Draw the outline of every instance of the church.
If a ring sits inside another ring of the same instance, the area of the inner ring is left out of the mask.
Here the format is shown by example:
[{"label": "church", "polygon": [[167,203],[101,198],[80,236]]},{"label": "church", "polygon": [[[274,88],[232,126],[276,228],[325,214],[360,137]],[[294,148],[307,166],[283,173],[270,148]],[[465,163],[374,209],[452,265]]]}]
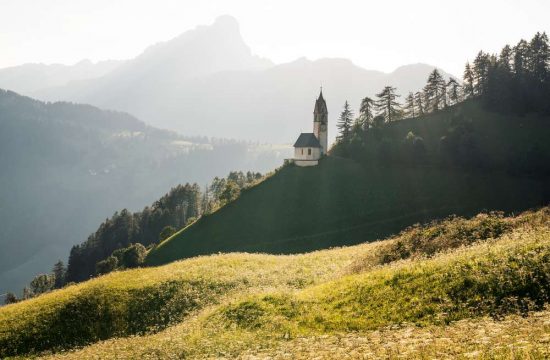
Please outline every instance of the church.
[{"label": "church", "polygon": [[320,158],[327,153],[327,140],[328,110],[321,90],[320,94],[315,103],[313,125],[313,133],[301,133],[296,141],[294,145],[294,158],[292,162],[298,166],[313,166],[317,165]]}]

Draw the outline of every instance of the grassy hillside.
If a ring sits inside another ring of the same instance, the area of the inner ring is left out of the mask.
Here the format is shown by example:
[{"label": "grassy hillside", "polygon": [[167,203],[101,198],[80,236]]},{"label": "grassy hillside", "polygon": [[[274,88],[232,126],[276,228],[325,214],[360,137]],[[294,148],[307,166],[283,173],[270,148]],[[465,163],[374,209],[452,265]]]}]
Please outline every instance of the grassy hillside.
[{"label": "grassy hillside", "polygon": [[[0,357],[18,354],[29,355],[42,350],[53,351],[52,358],[134,358],[231,357],[284,353],[306,358],[312,351],[327,354],[368,350],[375,356],[393,355],[409,350],[410,357],[479,352],[488,356],[528,354],[534,358],[548,356],[547,344],[550,334],[550,314],[543,309],[550,300],[550,208],[506,219],[496,214],[480,215],[470,220],[451,218],[442,222],[410,228],[394,238],[384,241],[299,255],[285,256],[238,254],[218,255],[190,259],[159,267],[117,272],[0,309]],[[69,352],[59,350],[96,342],[96,344]],[[475,339],[470,338],[474,328],[480,336]],[[435,340],[418,343],[424,336]],[[521,319],[513,314],[528,316]]]},{"label": "grassy hillside", "polygon": [[[273,176],[257,186],[243,193],[239,199],[211,215],[206,217],[162,243],[150,253],[147,260],[149,264],[157,265],[183,258],[210,253],[237,251],[279,253],[294,253],[363,242],[390,235],[411,224],[452,214],[471,215],[483,210],[519,211],[534,206],[546,205],[550,199],[549,179],[539,165],[550,163],[550,146],[547,140],[550,136],[549,119],[536,116],[518,117],[501,115],[484,111],[476,102],[467,102],[451,109],[419,118],[403,120],[369,133],[362,147],[338,146],[333,150],[334,155],[326,158],[315,168],[284,167]],[[404,140],[410,131],[423,138],[423,150],[416,160]],[[450,156],[441,153],[441,137],[456,138],[460,131],[466,132],[455,141],[458,151]],[[469,145],[462,149],[464,140]]]},{"label": "grassy hillside", "polygon": [[443,170],[435,168],[397,168],[363,167],[354,161],[330,157],[323,160],[320,166],[312,168],[286,167],[259,185],[243,193],[239,199],[211,215],[206,216],[161,244],[148,255],[147,262],[154,266],[183,258],[212,253],[237,251],[279,253],[295,253],[337,246],[354,244],[387,236],[409,225],[452,214],[471,215],[484,209],[510,211],[543,204],[544,182],[528,178],[511,177],[503,173],[464,172],[460,170]]}]

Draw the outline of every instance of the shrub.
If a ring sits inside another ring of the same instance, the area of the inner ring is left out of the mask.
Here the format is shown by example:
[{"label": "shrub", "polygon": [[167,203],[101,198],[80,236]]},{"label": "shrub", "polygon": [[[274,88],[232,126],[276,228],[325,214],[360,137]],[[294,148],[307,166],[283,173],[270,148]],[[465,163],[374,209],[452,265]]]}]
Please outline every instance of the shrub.
[{"label": "shrub", "polygon": [[96,274],[99,275],[106,274],[113,271],[117,268],[118,264],[118,259],[114,256],[109,256],[107,259],[100,261],[96,264]]}]

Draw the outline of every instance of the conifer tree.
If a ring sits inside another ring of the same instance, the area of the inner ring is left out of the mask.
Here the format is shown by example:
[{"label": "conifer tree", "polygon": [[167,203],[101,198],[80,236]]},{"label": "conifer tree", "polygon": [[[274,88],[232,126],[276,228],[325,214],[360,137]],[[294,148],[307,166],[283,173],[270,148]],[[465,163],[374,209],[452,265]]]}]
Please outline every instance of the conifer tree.
[{"label": "conifer tree", "polygon": [[548,66],[550,59],[550,55],[548,39],[546,33],[537,32],[529,44],[529,52],[528,67],[529,71],[532,76],[534,81],[538,83],[544,83],[548,78]]},{"label": "conifer tree", "polygon": [[460,86],[457,81],[453,78],[452,78],[448,81],[447,85],[449,101],[452,106],[460,101]]},{"label": "conifer tree", "polygon": [[464,94],[466,98],[472,98],[475,96],[474,89],[474,77],[473,72],[469,63],[468,61],[465,66],[465,70],[463,75],[464,85]]},{"label": "conifer tree", "polygon": [[424,100],[423,102],[424,94],[421,92],[416,92],[415,95],[415,104],[417,111],[418,116],[419,116],[423,115],[425,111],[424,108]]},{"label": "conifer tree", "polygon": [[383,115],[386,122],[391,122],[399,119],[400,113],[400,106],[396,99],[400,96],[395,94],[396,88],[390,86],[386,86],[380,93],[376,94],[378,99],[376,103],[376,107],[379,115]]},{"label": "conifer tree", "polygon": [[52,272],[54,276],[54,286],[56,289],[60,288],[64,286],[66,282],[66,269],[64,264],[61,260],[57,260],[59,261],[53,266]]},{"label": "conifer tree", "polygon": [[361,102],[359,113],[358,122],[359,126],[364,130],[366,130],[372,126],[372,121],[374,117],[374,112],[373,114],[375,103],[370,97],[365,97]]},{"label": "conifer tree", "polygon": [[518,79],[523,77],[527,70],[527,63],[528,63],[527,59],[528,55],[529,47],[528,43],[522,39],[518,43],[513,49],[514,56],[513,57],[513,70],[515,75]]},{"label": "conifer tree", "polygon": [[426,102],[425,107],[430,109],[432,111],[436,111],[440,109],[442,105],[444,105],[446,100],[444,99],[445,95],[445,89],[446,85],[445,81],[437,69],[434,69],[430,74],[428,78],[426,86],[424,88],[425,98]]},{"label": "conifer tree", "polygon": [[413,93],[411,92],[410,91],[405,100],[405,105],[404,109],[406,112],[406,116],[414,118],[417,115],[415,111],[415,97]]},{"label": "conifer tree", "polygon": [[337,127],[340,131],[339,138],[340,140],[347,141],[349,137],[351,130],[353,119],[353,113],[347,100],[345,102],[343,111],[341,113],[337,123]]},{"label": "conifer tree", "polygon": [[487,89],[488,79],[488,74],[490,70],[490,65],[491,63],[489,54],[487,54],[480,50],[474,61],[473,71],[474,81],[474,93],[479,96],[483,95]]}]

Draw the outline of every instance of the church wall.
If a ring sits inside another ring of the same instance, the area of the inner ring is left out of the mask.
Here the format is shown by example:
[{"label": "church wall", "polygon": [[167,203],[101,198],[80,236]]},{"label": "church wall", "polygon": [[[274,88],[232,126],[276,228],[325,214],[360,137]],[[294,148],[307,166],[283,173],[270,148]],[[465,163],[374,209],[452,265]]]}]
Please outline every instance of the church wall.
[{"label": "church wall", "polygon": [[314,166],[318,165],[318,160],[296,160],[295,159],[294,164],[301,167]]},{"label": "church wall", "polygon": [[[298,146],[295,150],[294,159],[299,160],[318,160],[321,156],[321,149],[319,148],[298,148]],[[311,155],[308,155],[308,149],[311,149]],[[303,153],[302,155],[302,151],[303,149]]]}]

